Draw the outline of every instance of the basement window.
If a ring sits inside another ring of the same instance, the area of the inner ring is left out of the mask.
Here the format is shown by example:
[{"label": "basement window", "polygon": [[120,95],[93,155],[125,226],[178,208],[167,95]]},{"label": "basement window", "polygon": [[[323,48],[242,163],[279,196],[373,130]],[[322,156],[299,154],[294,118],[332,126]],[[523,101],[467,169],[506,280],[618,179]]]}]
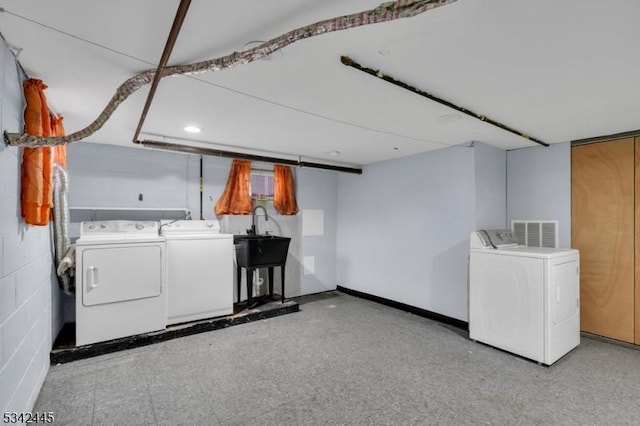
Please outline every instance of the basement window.
[{"label": "basement window", "polygon": [[251,170],[250,183],[250,194],[256,205],[261,203],[260,202],[270,201],[273,199],[274,191],[274,175],[272,171],[257,170]]}]

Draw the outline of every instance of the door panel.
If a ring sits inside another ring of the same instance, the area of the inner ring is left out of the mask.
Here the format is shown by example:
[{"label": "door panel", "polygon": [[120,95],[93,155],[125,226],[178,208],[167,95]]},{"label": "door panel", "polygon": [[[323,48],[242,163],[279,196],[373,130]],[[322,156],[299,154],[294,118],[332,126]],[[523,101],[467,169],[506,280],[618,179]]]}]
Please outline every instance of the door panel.
[{"label": "door panel", "polygon": [[636,225],[635,234],[635,253],[637,253],[635,260],[635,343],[640,345],[640,137],[635,137],[635,165],[637,172],[635,174],[635,221]]},{"label": "door panel", "polygon": [[[159,296],[161,292],[162,276],[162,254],[160,246],[154,245],[142,245],[127,247],[104,247],[88,248],[82,252],[82,261],[85,287],[82,296],[83,306],[89,306],[147,298]],[[130,261],[135,258],[135,262]]]},{"label": "door panel", "polygon": [[577,316],[578,306],[579,287],[578,278],[578,265],[576,259],[562,263],[558,263],[550,262],[552,286],[550,290],[552,293],[551,298],[551,309],[553,326]]},{"label": "door panel", "polygon": [[572,247],[580,249],[580,267],[581,329],[587,332],[633,343],[635,339],[634,239],[634,138],[572,147]]}]

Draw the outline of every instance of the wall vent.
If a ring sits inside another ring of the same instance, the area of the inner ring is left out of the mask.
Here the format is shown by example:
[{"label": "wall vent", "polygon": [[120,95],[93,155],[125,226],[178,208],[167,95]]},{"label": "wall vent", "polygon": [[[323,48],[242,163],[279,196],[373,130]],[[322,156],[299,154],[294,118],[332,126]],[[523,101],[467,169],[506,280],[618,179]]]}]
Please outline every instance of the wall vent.
[{"label": "wall vent", "polygon": [[512,220],[511,227],[519,244],[535,247],[539,247],[558,248],[559,243],[558,230],[558,221],[526,220]]}]

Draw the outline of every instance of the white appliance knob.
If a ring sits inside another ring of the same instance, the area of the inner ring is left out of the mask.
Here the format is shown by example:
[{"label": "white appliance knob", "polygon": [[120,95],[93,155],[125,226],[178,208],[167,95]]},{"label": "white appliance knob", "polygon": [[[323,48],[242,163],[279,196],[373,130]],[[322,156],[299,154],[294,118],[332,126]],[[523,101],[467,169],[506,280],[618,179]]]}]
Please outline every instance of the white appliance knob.
[{"label": "white appliance knob", "polygon": [[136,223],[135,227],[137,230],[141,230],[144,229],[144,225],[140,223]]},{"label": "white appliance knob", "polygon": [[100,227],[100,229],[104,230],[105,229],[108,227],[104,224],[101,224]]},{"label": "white appliance knob", "polygon": [[96,225],[92,224],[90,225],[88,225],[87,229],[90,230],[94,230],[96,229]]},{"label": "white appliance knob", "polygon": [[213,223],[211,222],[206,222],[206,226],[210,228],[214,227],[213,226]]}]

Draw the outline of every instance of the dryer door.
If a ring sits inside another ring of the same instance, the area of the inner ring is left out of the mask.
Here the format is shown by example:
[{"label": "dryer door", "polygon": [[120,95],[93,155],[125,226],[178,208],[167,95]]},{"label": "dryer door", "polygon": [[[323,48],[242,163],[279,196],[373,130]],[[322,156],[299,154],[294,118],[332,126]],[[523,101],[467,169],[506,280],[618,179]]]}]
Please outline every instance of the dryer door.
[{"label": "dryer door", "polygon": [[160,246],[148,244],[146,245],[110,246],[88,248],[82,251],[82,280],[83,284],[82,301],[84,306],[91,306],[160,296],[162,289],[162,251]]},{"label": "dryer door", "polygon": [[579,280],[578,263],[576,258],[570,258],[560,262],[552,262],[550,266],[551,292],[551,308],[553,325],[556,325],[571,319],[575,316],[579,316]]},{"label": "dryer door", "polygon": [[579,258],[577,254],[571,256],[549,259],[547,284],[548,288],[547,313],[548,317],[545,322],[546,329],[545,336],[545,363],[550,365],[575,347],[580,344],[580,317]]}]

